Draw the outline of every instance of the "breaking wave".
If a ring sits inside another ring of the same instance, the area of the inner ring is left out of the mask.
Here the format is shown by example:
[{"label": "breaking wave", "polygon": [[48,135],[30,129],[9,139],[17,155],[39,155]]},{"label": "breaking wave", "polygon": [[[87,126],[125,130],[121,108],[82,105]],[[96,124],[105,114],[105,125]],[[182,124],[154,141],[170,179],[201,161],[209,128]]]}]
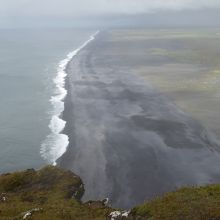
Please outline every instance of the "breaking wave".
[{"label": "breaking wave", "polygon": [[65,79],[67,75],[66,70],[67,65],[79,52],[81,50],[86,46],[92,41],[94,40],[99,31],[98,31],[93,35],[83,44],[78,48],[68,54],[66,58],[59,63],[57,70],[57,74],[53,81],[55,86],[54,94],[51,98],[50,101],[53,107],[51,119],[49,125],[51,132],[46,138],[44,142],[42,143],[40,151],[42,157],[51,164],[56,165],[56,160],[64,154],[67,148],[69,143],[69,139],[67,135],[61,133],[65,127],[66,123],[61,117],[64,110],[64,99],[67,95],[67,91],[65,88]]}]

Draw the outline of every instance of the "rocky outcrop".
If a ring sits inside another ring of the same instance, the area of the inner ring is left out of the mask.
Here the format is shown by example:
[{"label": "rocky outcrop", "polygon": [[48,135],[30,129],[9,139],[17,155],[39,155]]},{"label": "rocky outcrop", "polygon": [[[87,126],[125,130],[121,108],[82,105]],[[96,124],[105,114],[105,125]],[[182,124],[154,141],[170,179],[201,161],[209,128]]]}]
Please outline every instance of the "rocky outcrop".
[{"label": "rocky outcrop", "polygon": [[220,185],[212,185],[201,187],[189,187],[180,189],[175,192],[168,193],[151,201],[147,202],[128,211],[117,210],[107,207],[108,199],[100,201],[89,201],[85,203],[80,202],[84,192],[84,186],[80,178],[72,172],[63,170],[53,166],[47,166],[38,171],[31,169],[21,172],[17,172],[9,174],[4,174],[0,176],[0,220],[78,220],[167,220],[219,220],[220,218]]},{"label": "rocky outcrop", "polygon": [[99,203],[93,201],[90,205],[81,203],[81,198],[84,192],[84,186],[80,178],[72,172],[63,170],[53,166],[47,166],[38,171],[31,169],[21,172],[10,173],[1,175],[0,178],[0,220],[19,220],[24,219],[39,220],[79,220],[77,219],[88,220],[92,219],[96,220],[106,219],[112,209],[105,206],[104,202],[100,202],[103,206],[94,206],[92,203]]}]

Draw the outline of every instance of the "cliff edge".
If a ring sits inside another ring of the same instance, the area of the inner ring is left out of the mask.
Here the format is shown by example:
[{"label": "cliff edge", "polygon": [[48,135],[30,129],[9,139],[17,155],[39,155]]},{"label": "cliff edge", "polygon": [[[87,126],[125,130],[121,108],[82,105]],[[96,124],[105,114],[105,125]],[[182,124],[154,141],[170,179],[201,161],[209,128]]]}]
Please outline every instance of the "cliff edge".
[{"label": "cliff edge", "polygon": [[84,186],[80,178],[72,172],[63,170],[53,166],[47,166],[39,170],[29,169],[25,171],[5,174],[0,175],[0,220],[20,220],[24,219],[37,220],[126,220],[213,220],[220,220],[220,185],[212,185],[201,187],[188,187],[182,188],[174,192],[168,193],[151,201],[147,202],[128,211],[116,210],[106,206],[107,200],[99,201],[89,201],[85,203],[80,202],[84,192]]}]

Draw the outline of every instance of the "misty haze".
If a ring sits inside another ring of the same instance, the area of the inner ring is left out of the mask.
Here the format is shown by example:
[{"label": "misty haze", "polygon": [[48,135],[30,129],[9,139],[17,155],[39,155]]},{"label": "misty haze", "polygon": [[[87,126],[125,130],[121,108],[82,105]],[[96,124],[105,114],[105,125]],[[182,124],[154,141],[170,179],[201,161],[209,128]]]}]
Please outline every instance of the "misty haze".
[{"label": "misty haze", "polygon": [[18,219],[85,220],[120,220],[124,219],[133,220],[220,220],[220,79],[220,2],[216,0],[166,0],[92,0],[47,0],[43,1],[23,0],[0,0],[0,170],[0,220]]}]

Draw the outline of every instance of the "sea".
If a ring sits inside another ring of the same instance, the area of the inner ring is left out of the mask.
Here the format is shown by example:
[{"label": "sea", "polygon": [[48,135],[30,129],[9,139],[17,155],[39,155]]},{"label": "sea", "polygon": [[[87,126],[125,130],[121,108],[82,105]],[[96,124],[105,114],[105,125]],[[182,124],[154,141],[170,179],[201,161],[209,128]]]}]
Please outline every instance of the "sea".
[{"label": "sea", "polygon": [[89,43],[93,38],[94,30],[64,28],[62,29],[1,29],[0,32],[0,173],[8,172],[30,168],[39,168],[47,164],[56,164],[56,160],[64,153],[68,144],[68,136],[61,134],[66,122],[61,119],[62,112],[64,107],[63,100],[67,92],[65,89],[65,68],[68,63],[77,53],[81,49]]}]

